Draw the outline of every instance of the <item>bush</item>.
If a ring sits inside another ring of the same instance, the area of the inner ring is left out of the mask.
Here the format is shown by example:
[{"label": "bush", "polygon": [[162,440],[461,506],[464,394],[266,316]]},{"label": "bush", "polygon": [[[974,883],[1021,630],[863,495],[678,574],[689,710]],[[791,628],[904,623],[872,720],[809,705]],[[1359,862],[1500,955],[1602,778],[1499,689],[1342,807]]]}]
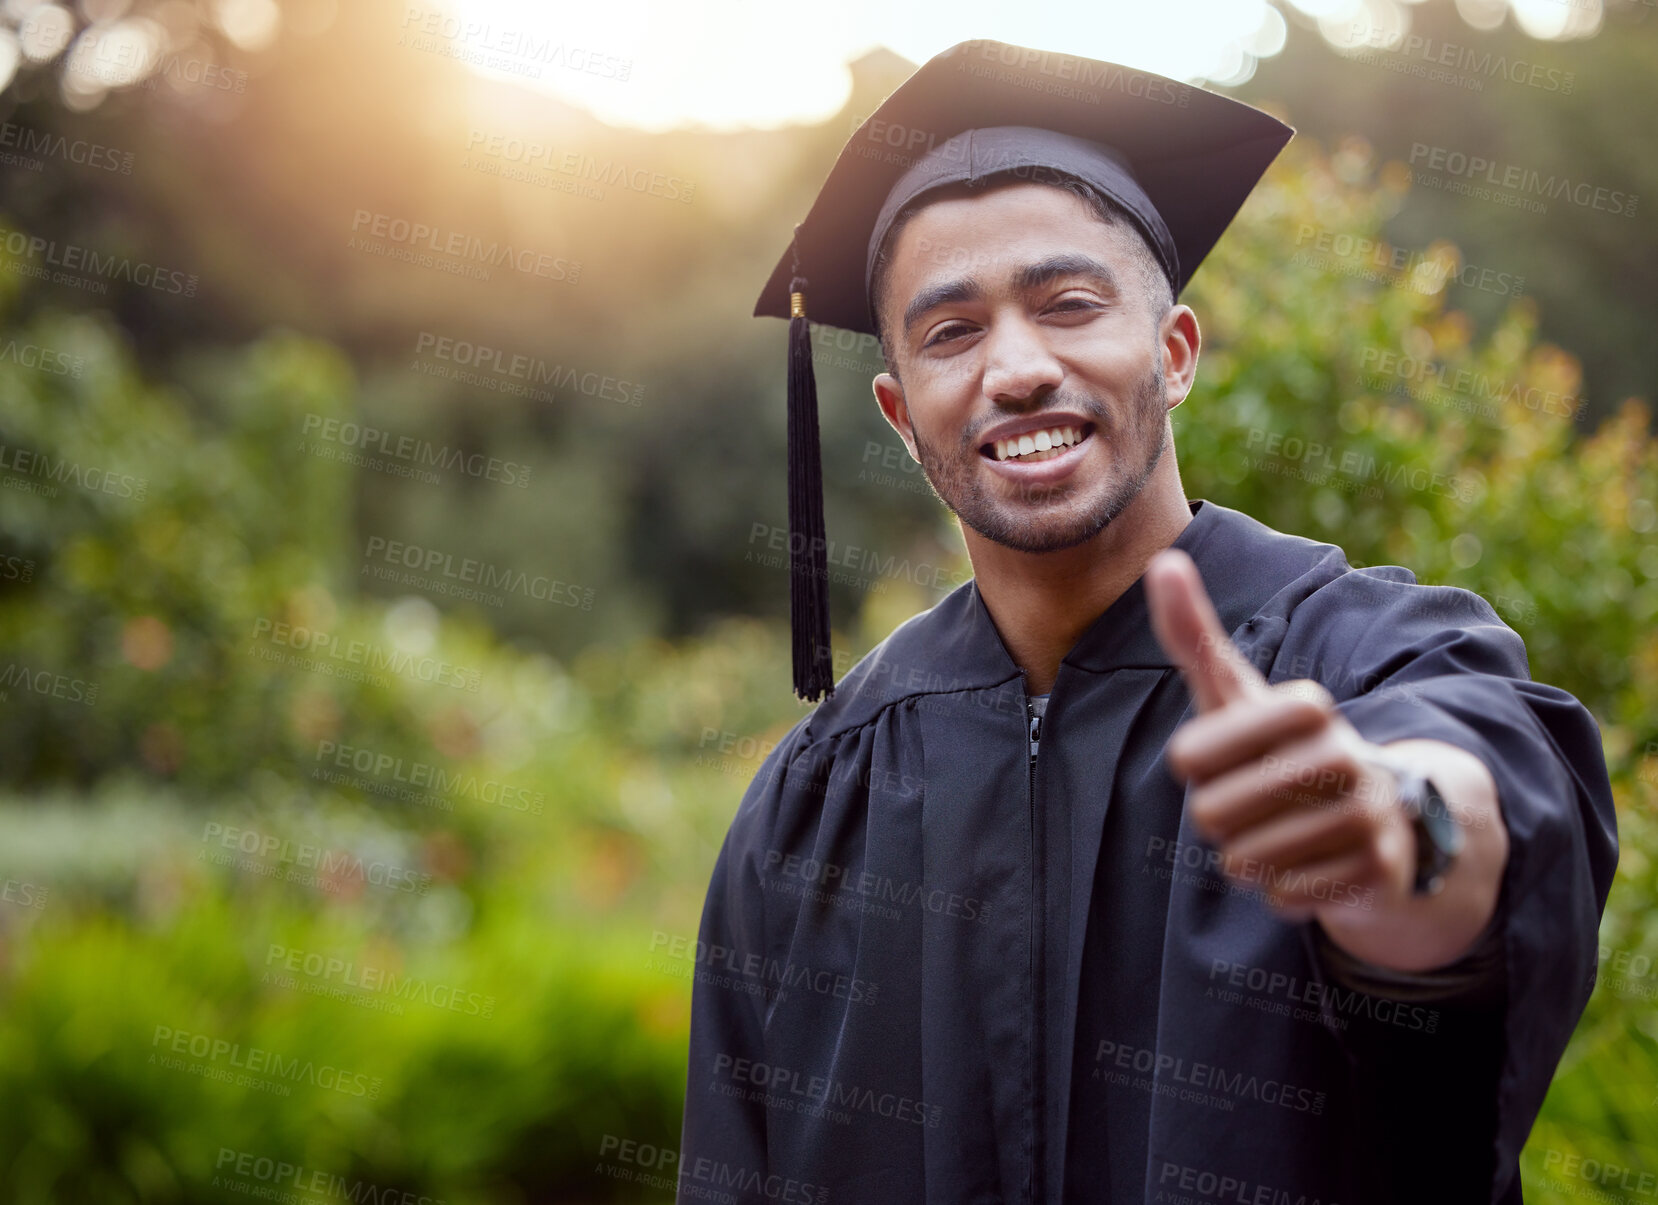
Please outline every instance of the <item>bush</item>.
[{"label": "bush", "polygon": [[[787,689],[786,635],[773,625],[732,620],[693,640],[593,647],[570,665],[504,641],[471,608],[364,595],[352,571],[352,470],[300,445],[307,423],[359,414],[352,371],[335,349],[280,332],[237,352],[198,357],[168,386],[144,380],[120,332],[103,318],[49,314],[7,331],[14,345],[56,349],[63,371],[0,360],[6,504],[0,511],[0,847],[7,852],[0,915],[0,1091],[14,1124],[0,1128],[0,1179],[15,1200],[197,1201],[259,1188],[258,1159],[448,1200],[661,1199],[649,1166],[616,1157],[618,1141],[673,1148],[678,1138],[691,968],[670,943],[694,932],[714,854],[748,778],[801,711]],[[1422,580],[1478,590],[1528,641],[1534,676],[1575,692],[1601,722],[1624,850],[1603,930],[1603,978],[1563,1063],[1523,1163],[1532,1199],[1565,1200],[1539,1176],[1568,1154],[1658,1170],[1642,1133],[1658,1074],[1653,1016],[1658,792],[1658,464],[1644,406],[1631,400],[1593,434],[1574,425],[1580,377],[1569,354],[1537,343],[1535,309],[1520,298],[1484,333],[1451,305],[1455,247],[1404,260],[1320,251],[1312,229],[1377,243],[1406,178],[1351,142],[1327,158],[1298,142],[1274,169],[1189,293],[1207,339],[1197,387],[1175,416],[1187,489],[1286,530],[1342,544],[1355,563],[1403,563]],[[840,642],[861,653],[906,612],[899,596],[869,599]],[[345,966],[399,976],[397,990],[345,985]],[[251,1087],[233,1082],[254,1059],[266,1068]],[[292,629],[329,634],[305,648]],[[422,891],[386,885],[393,870]]]}]

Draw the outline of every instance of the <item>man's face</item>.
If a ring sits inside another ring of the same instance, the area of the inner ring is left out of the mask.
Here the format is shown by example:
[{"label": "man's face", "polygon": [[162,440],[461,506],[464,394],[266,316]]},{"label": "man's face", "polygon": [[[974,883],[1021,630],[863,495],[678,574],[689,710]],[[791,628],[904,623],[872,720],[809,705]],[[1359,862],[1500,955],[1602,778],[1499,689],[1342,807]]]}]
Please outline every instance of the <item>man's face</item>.
[{"label": "man's face", "polygon": [[989,540],[1021,551],[1046,552],[1071,547],[1095,536],[1135,499],[1165,448],[1168,410],[1182,399],[1190,379],[1166,380],[1162,342],[1179,306],[1158,324],[1135,251],[1138,235],[1126,226],[1106,226],[1077,195],[1047,185],[1017,182],[971,196],[938,200],[911,217],[896,239],[885,285],[883,320],[903,382],[883,373],[876,383],[877,397],[943,501],[967,526]]}]

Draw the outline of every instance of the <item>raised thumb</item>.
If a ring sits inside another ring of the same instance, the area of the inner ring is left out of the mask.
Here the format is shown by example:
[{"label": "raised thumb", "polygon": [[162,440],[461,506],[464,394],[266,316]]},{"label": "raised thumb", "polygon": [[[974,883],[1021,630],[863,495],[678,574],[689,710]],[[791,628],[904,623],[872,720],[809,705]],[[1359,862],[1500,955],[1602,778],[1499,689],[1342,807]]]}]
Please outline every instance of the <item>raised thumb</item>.
[{"label": "raised thumb", "polygon": [[1224,629],[1192,559],[1182,550],[1166,549],[1153,558],[1144,575],[1150,621],[1157,639],[1184,678],[1200,711],[1210,711],[1267,686],[1264,678],[1240,652]]}]

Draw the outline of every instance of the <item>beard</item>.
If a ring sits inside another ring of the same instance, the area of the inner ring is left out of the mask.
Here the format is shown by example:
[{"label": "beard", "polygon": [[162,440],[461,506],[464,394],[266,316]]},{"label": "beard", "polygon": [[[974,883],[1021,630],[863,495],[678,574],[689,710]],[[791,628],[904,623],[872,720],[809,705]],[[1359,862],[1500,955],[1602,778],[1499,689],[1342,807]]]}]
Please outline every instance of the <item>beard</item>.
[{"label": "beard", "polygon": [[1069,480],[1053,486],[1031,487],[1015,499],[1007,499],[983,467],[975,432],[969,430],[953,455],[943,455],[913,430],[923,472],[937,497],[964,524],[987,539],[1018,551],[1037,553],[1059,551],[1085,542],[1106,528],[1138,496],[1164,452],[1168,436],[1164,370],[1159,356],[1152,371],[1138,383],[1125,416],[1113,416],[1096,398],[1055,393],[1048,408],[1069,410],[1089,417],[1095,426],[1087,441],[1101,440],[1108,444],[1112,460],[1102,475],[1090,481]]}]

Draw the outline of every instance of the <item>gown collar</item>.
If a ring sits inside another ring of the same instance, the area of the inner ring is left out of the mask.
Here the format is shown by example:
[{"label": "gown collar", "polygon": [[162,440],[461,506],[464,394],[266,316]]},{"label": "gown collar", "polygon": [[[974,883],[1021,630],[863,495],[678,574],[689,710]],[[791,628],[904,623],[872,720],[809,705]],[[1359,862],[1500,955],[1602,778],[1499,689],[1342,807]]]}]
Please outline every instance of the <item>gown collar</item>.
[{"label": "gown collar", "polygon": [[[1096,618],[1061,661],[1061,665],[1094,672],[1130,667],[1173,668],[1174,664],[1160,646],[1151,627],[1142,577],[1136,580]],[[1259,601],[1251,590],[1239,588],[1250,582],[1248,567],[1230,540],[1213,538],[1237,513],[1200,498],[1188,502],[1193,517],[1170,546],[1186,551],[1195,562],[1226,629],[1231,632],[1249,618]],[[973,578],[968,584],[972,604],[973,644],[996,664],[984,666],[989,675],[1002,681],[1021,672],[1001,638]]]}]

